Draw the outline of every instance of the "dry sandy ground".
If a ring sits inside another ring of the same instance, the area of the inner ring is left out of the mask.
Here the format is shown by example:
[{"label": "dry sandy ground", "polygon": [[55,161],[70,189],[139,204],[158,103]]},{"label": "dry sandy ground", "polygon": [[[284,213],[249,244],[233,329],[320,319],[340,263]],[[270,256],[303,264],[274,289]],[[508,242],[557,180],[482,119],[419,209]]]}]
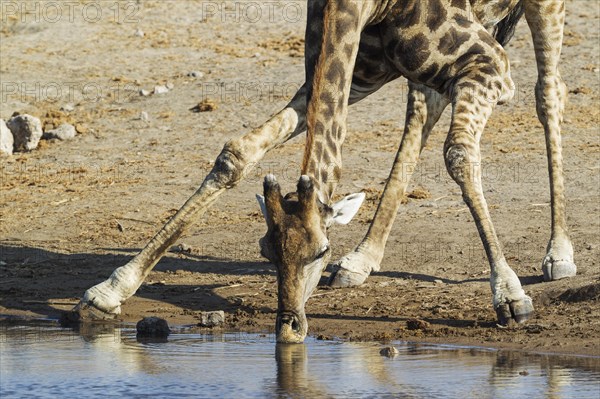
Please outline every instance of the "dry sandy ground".
[{"label": "dry sandy ground", "polygon": [[[225,141],[250,130],[282,107],[303,79],[304,2],[286,2],[286,8],[269,3],[219,2],[182,1],[104,2],[84,1],[71,8],[56,2],[2,3],[0,62],[2,98],[0,117],[7,119],[15,110],[42,117],[47,127],[68,120],[84,132],[70,142],[46,142],[36,151],[1,158],[0,239],[0,314],[23,316],[56,315],[71,308],[87,288],[99,282],[134,255],[199,185]],[[399,212],[380,271],[359,288],[338,290],[319,287],[307,306],[311,335],[365,340],[417,340],[600,355],[600,291],[599,54],[599,3],[568,0],[562,71],[570,91],[563,137],[569,222],[579,274],[570,280],[542,283],[540,266],[549,234],[549,199],[543,131],[535,115],[533,89],[536,78],[532,42],[523,20],[508,49],[519,94],[510,104],[498,107],[487,128],[483,142],[485,190],[493,218],[511,264],[534,300],[537,312],[534,319],[519,328],[500,329],[496,326],[488,280],[489,271],[476,230],[455,183],[445,173],[441,151],[448,120],[447,112],[433,134],[410,188],[426,192],[425,198],[412,198]],[[257,240],[266,231],[253,195],[261,190],[261,177],[272,171],[291,192],[298,175],[304,139],[300,137],[270,154],[239,187],[227,194],[181,239],[192,251],[167,254],[135,296],[123,306],[123,321],[135,321],[144,316],[160,316],[175,324],[196,324],[201,311],[223,309],[227,315],[226,330],[273,331],[276,302],[275,271],[259,254]],[[407,84],[400,79],[352,108],[344,151],[345,170],[338,194],[364,190],[369,198],[352,224],[330,231],[335,258],[354,248],[367,229],[402,133]],[[175,86],[168,94],[140,96],[137,91],[169,82]],[[197,114],[189,109],[205,100],[215,107]],[[409,330],[410,319],[426,320],[424,328]],[[190,71],[202,71],[203,77],[187,77]],[[67,103],[75,106],[72,112],[60,111]],[[141,111],[148,113],[148,121],[140,119]]]}]

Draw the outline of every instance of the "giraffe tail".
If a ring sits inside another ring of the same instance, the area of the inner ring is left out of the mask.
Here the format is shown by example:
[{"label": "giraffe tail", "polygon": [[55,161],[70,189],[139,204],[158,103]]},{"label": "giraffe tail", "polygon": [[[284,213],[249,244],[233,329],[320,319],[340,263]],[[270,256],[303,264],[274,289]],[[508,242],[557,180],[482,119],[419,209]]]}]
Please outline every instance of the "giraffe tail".
[{"label": "giraffe tail", "polygon": [[504,47],[508,44],[514,34],[517,25],[524,13],[523,0],[520,0],[513,9],[509,12],[507,16],[502,19],[494,28],[493,33],[494,38]]}]

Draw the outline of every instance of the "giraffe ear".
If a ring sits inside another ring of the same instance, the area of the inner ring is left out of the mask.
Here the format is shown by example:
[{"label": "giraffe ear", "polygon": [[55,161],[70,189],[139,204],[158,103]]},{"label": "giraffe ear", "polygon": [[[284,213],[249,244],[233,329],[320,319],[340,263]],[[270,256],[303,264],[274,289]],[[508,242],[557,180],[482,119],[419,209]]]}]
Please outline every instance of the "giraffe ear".
[{"label": "giraffe ear", "polygon": [[264,195],[256,194],[256,198],[262,213],[266,221],[267,217],[267,213]]},{"label": "giraffe ear", "polygon": [[341,224],[343,225],[348,224],[358,211],[363,202],[365,198],[365,194],[361,192],[361,193],[350,194],[334,204],[331,207],[333,211],[333,215],[330,224]]}]

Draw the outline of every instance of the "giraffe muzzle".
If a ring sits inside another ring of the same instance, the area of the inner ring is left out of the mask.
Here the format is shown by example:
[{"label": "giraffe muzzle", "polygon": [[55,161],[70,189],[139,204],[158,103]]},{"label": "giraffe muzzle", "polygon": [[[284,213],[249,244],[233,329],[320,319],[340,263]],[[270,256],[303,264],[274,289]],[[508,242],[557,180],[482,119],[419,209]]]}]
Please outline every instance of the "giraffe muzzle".
[{"label": "giraffe muzzle", "polygon": [[284,311],[278,313],[276,321],[276,328],[277,342],[282,343],[301,343],[303,342],[307,332],[307,324],[306,317],[293,312]]}]

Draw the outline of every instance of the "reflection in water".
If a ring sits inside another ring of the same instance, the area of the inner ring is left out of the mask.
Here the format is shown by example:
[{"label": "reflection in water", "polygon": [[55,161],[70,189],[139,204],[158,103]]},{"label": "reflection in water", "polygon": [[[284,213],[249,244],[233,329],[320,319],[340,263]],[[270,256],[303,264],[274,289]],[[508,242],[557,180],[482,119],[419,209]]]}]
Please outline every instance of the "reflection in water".
[{"label": "reflection in water", "polygon": [[437,346],[425,344],[397,344],[400,353],[394,360],[379,355],[380,345],[369,343],[347,343],[310,340],[305,344],[275,344],[272,336],[241,334],[210,335],[173,333],[166,342],[137,342],[134,328],[119,328],[108,325],[84,325],[76,332],[52,326],[0,325],[0,397],[105,397],[109,394],[117,396],[273,398],[353,398],[357,397],[398,398],[444,398],[448,397],[479,398],[599,398],[600,358],[529,354],[519,352]]}]

